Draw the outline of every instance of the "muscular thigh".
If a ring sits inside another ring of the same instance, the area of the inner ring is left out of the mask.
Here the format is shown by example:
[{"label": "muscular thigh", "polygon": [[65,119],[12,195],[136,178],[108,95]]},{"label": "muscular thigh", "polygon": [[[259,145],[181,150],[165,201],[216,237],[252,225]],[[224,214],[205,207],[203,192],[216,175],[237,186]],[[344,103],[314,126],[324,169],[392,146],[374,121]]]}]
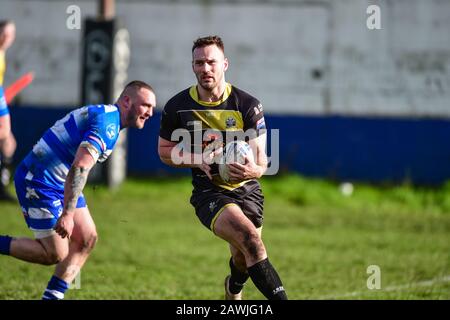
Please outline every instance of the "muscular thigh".
[{"label": "muscular thigh", "polygon": [[70,240],[82,243],[88,241],[94,236],[96,236],[96,227],[88,208],[86,207],[76,209],[74,217],[74,227],[72,235]]},{"label": "muscular thigh", "polygon": [[226,208],[230,206],[237,205],[237,201],[231,197],[219,192],[213,191],[211,192],[197,192],[192,195],[191,200],[191,204],[195,207],[195,211],[197,216],[203,225],[209,229],[214,232],[214,225],[216,220],[222,213]]},{"label": "muscular thigh", "polygon": [[[96,235],[95,225],[87,207],[77,208],[74,216],[74,227],[70,242],[75,242],[81,245],[85,244],[90,242],[93,236]],[[49,232],[42,238],[37,239],[43,246],[47,252],[49,254],[53,256],[66,257],[69,252],[69,239],[63,238],[54,232]]]},{"label": "muscular thigh", "polygon": [[48,254],[52,256],[64,257],[67,256],[69,249],[69,242],[67,238],[61,238],[58,234],[54,233],[48,233],[49,235],[45,237],[36,240],[42,244],[42,245],[45,249],[47,253]]},{"label": "muscular thigh", "polygon": [[239,248],[249,237],[250,235],[255,234],[257,229],[253,223],[243,212],[239,206],[235,205],[232,205],[225,208],[222,213],[218,216],[213,227],[213,230],[216,235],[228,241],[232,245]]},{"label": "muscular thigh", "polygon": [[[219,192],[215,191],[205,192],[194,192],[191,198],[191,203],[195,208],[196,214],[201,222],[214,233],[214,226],[217,220],[228,207],[231,208],[237,206],[241,214],[242,212],[246,218],[252,222],[255,228],[260,228],[263,223],[263,208],[264,198],[260,189],[259,188],[246,195],[240,195],[239,192]],[[234,211],[237,209],[231,209]]]}]

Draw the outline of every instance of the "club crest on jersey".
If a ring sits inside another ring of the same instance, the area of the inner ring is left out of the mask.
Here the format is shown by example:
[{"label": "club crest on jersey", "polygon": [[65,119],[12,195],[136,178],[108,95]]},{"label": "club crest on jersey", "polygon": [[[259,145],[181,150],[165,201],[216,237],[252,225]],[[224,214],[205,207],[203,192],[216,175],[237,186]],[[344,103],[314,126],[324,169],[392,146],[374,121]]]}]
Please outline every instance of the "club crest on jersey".
[{"label": "club crest on jersey", "polygon": [[232,117],[228,117],[226,121],[226,128],[228,128],[235,127],[236,125],[236,120]]},{"label": "club crest on jersey", "polygon": [[113,139],[116,135],[116,126],[115,124],[111,124],[107,126],[106,131],[106,135],[107,135],[109,139]]}]

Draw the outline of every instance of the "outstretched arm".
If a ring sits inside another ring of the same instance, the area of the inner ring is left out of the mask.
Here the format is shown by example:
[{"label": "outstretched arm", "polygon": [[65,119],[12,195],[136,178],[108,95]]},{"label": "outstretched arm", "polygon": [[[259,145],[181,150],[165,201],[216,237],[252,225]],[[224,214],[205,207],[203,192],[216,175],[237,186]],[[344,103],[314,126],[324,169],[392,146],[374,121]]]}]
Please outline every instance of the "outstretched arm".
[{"label": "outstretched arm", "polygon": [[78,200],[86,184],[89,172],[95,164],[96,161],[86,147],[79,147],[72,165],[68,173],[64,189],[64,207],[63,212],[58,221],[55,227],[55,231],[63,238],[67,237],[70,238],[73,228],[73,219]]}]

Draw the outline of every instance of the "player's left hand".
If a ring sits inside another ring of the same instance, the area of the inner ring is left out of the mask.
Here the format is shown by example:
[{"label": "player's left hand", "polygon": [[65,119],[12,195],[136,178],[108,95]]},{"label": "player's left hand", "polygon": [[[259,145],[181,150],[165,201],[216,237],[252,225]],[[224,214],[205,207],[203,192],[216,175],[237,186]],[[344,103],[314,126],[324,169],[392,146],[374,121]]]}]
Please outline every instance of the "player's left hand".
[{"label": "player's left hand", "polygon": [[259,166],[253,161],[247,157],[245,157],[245,164],[236,163],[232,163],[228,164],[229,168],[230,182],[237,182],[249,179],[260,178],[262,170],[260,166]]},{"label": "player's left hand", "polygon": [[68,239],[70,239],[74,226],[74,224],[73,217],[66,214],[62,214],[59,218],[54,228],[57,234],[58,234],[63,238],[68,237]]}]

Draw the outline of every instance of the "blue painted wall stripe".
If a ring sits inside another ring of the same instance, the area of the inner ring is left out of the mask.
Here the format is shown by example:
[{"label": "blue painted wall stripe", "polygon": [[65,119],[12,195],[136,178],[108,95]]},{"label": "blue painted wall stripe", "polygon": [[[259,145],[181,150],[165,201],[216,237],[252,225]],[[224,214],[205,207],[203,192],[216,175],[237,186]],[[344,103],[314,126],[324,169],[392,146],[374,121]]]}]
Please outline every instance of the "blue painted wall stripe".
[{"label": "blue painted wall stripe", "polygon": [[[323,116],[294,116],[266,115],[266,123],[269,129],[280,129],[280,166],[282,171],[292,170],[308,176],[323,177],[339,180],[382,182],[401,182],[408,180],[420,184],[438,184],[450,179],[450,120],[440,119],[372,118],[359,117]],[[157,153],[160,113],[156,113],[147,123],[143,130],[129,129],[128,171],[133,174],[188,174],[189,170],[173,169],[161,163]],[[70,109],[11,107],[11,111],[13,129],[18,142],[18,149],[15,158],[16,162],[21,160],[47,128],[67,113]]]}]

